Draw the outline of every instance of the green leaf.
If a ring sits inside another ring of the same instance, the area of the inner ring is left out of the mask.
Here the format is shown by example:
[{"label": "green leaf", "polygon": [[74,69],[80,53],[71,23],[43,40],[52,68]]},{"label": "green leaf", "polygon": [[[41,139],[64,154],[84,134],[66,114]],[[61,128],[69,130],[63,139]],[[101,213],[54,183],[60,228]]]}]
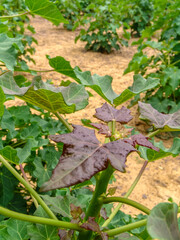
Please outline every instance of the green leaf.
[{"label": "green leaf", "polygon": [[180,138],[174,138],[173,140],[173,144],[171,148],[169,150],[172,154],[177,155],[175,154],[180,154]]},{"label": "green leaf", "polygon": [[16,83],[13,77],[13,73],[9,71],[10,72],[3,73],[5,74],[0,75],[0,85],[2,88],[5,94],[10,95],[22,95],[29,89],[26,87],[20,88]]},{"label": "green leaf", "polygon": [[0,154],[6,159],[12,163],[17,164],[19,163],[19,159],[17,155],[17,150],[12,148],[13,147],[7,146],[5,147],[4,148],[0,150]]},{"label": "green leaf", "polygon": [[134,75],[134,81],[132,87],[123,91],[120,95],[113,100],[113,104],[114,102],[115,106],[117,106],[123,103],[140,93],[151,89],[155,87],[159,84],[159,79],[155,78],[148,77],[150,78],[146,79],[144,78],[139,74],[136,75]]},{"label": "green leaf", "polygon": [[11,132],[13,132],[15,128],[14,118],[12,116],[7,109],[5,109],[4,114],[2,117],[2,119],[0,123],[1,128],[3,129],[7,129]]},{"label": "green leaf", "polygon": [[27,137],[32,137],[36,138],[40,133],[40,128],[38,124],[39,123],[32,123],[32,124],[28,126],[21,131],[21,138],[24,139],[29,138]]},{"label": "green leaf", "polygon": [[17,155],[20,161],[19,162],[20,164],[26,161],[26,160],[31,154],[32,147],[33,148],[38,148],[38,143],[34,138],[30,138],[28,139],[27,140],[27,141],[23,148],[19,148],[15,149],[17,150]]},{"label": "green leaf", "polygon": [[1,87],[0,88],[0,117],[3,116],[4,112],[4,103],[6,99],[5,95]]},{"label": "green leaf", "polygon": [[3,221],[3,222],[7,228],[7,232],[9,236],[8,239],[9,240],[28,240],[29,238],[29,236],[27,232],[27,226],[31,226],[32,224],[28,222],[18,220],[14,219],[9,219],[5,221]]},{"label": "green leaf", "polygon": [[153,161],[164,158],[165,157],[172,155],[174,156],[179,154],[180,152],[180,140],[179,138],[175,138],[173,142],[173,144],[171,148],[165,148],[162,141],[158,142],[155,142],[152,144],[159,148],[159,151],[154,151],[153,149],[149,149],[145,147],[141,146],[140,145],[138,149],[140,152],[140,154],[142,158],[149,161]]},{"label": "green leaf", "polygon": [[[58,232],[58,228],[56,227],[45,225],[35,224],[37,225],[30,225],[27,227],[28,231],[28,235],[29,235],[31,240],[59,240]],[[36,210],[36,211],[34,215],[41,217],[44,217],[48,218],[47,214],[44,211],[41,206]]]},{"label": "green leaf", "polygon": [[65,217],[72,218],[70,212],[70,202],[68,196],[64,196],[64,197],[61,196],[51,197],[47,195],[41,195],[41,196],[47,205],[50,206],[51,210],[56,214],[59,214]]},{"label": "green leaf", "polygon": [[117,240],[115,239],[119,240],[140,240],[138,237],[130,235],[129,233],[123,233],[119,235],[118,234],[117,238],[114,239]]},{"label": "green leaf", "polygon": [[75,73],[74,72],[75,68],[73,69],[70,64],[71,63],[63,58],[64,57],[58,56],[54,58],[50,58],[50,56],[47,56],[47,57],[49,61],[50,66],[56,71],[62,74],[72,78],[76,80],[78,82],[79,82],[78,78],[77,78]]},{"label": "green leaf", "polygon": [[160,203],[152,209],[150,214],[148,217],[147,225],[147,229],[152,238],[155,238],[161,240],[176,240],[180,239],[180,233],[178,227],[178,223],[177,218],[178,208],[177,204],[173,203]]},{"label": "green leaf", "polygon": [[132,92],[137,94],[141,92],[142,92],[155,88],[160,82],[160,80],[156,78],[153,78],[149,77],[146,79],[139,74],[135,74],[137,75],[134,75],[133,79],[133,83],[132,87],[129,88]]},{"label": "green leaf", "polygon": [[22,45],[21,38],[9,38],[6,34],[2,33],[1,35],[0,33],[0,62],[3,62],[9,70],[13,71],[16,64],[17,55],[17,51],[16,48],[20,50],[21,52],[21,54],[24,50],[24,46]]},{"label": "green leaf", "polygon": [[56,87],[50,84],[43,82],[40,77],[35,77],[31,86],[19,88],[15,81],[11,72],[8,72],[0,76],[0,85],[2,86],[4,93],[8,94],[12,94],[34,105],[51,112],[56,113],[56,112],[63,113],[71,113],[78,110],[85,108],[88,103],[88,99],[89,95],[84,88],[84,86],[73,83],[66,87]]},{"label": "green leaf", "polygon": [[58,25],[62,22],[63,23],[68,23],[68,21],[64,19],[62,15],[58,9],[55,4],[47,0],[35,1],[37,0],[25,0],[25,2],[30,11],[34,14],[36,14],[52,22],[53,24]]},{"label": "green leaf", "polygon": [[8,108],[8,110],[14,118],[16,128],[17,127],[19,127],[25,124],[28,124],[33,115],[31,114],[29,106],[15,106]]},{"label": "green leaf", "polygon": [[112,104],[113,103],[113,99],[117,97],[118,96],[113,90],[111,85],[112,81],[112,77],[108,76],[109,75],[103,76],[103,77],[96,74],[95,73],[92,77],[91,74],[89,71],[82,72],[80,71],[76,68],[74,71],[77,77],[84,86],[92,88],[95,92],[96,92],[103,98],[107,101]]},{"label": "green leaf", "polygon": [[36,157],[33,162],[34,166],[35,166],[35,170],[33,172],[33,176],[37,178],[37,185],[40,186],[44,183],[49,180],[52,174],[52,170],[53,170],[51,167],[47,166],[44,167],[41,161],[41,158],[37,157]]},{"label": "green leaf", "polygon": [[4,167],[0,167],[0,205],[4,207],[7,207],[9,203],[13,198],[14,196],[14,192],[16,187],[18,183],[17,179]]},{"label": "green leaf", "polygon": [[179,69],[176,67],[168,67],[170,68],[166,68],[164,71],[165,77],[164,75],[165,81],[166,83],[168,79],[169,82],[169,85],[172,87],[173,91],[179,86],[180,82],[180,69]]}]

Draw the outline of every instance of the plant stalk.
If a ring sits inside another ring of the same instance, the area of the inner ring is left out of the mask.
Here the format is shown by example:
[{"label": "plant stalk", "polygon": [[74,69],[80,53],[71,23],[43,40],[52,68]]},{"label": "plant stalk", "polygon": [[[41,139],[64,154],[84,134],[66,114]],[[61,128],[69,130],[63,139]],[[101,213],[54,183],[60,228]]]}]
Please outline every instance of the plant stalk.
[{"label": "plant stalk", "polygon": [[29,215],[20,213],[18,213],[14,211],[1,207],[0,208],[0,214],[5,215],[3,216],[14,218],[20,220],[29,222],[42,224],[56,226],[60,228],[71,229],[79,231],[82,231],[82,229],[78,224],[67,222],[62,221],[53,219],[46,218],[34,216]]},{"label": "plant stalk", "polygon": [[53,114],[64,124],[64,125],[69,131],[70,132],[74,131],[73,130],[73,128],[61,115],[57,112]]},{"label": "plant stalk", "polygon": [[158,129],[153,132],[148,134],[147,137],[151,138],[152,137],[153,137],[161,131],[162,130]]},{"label": "plant stalk", "polygon": [[57,220],[56,216],[54,214],[45,203],[38,194],[31,186],[12,166],[0,155],[0,160],[9,171],[19,180],[32,195],[42,207],[49,216],[51,218]]},{"label": "plant stalk", "polygon": [[[148,163],[148,161],[145,161],[139,173],[131,186],[127,192],[124,196],[126,198],[128,198],[132,192],[139,181]],[[104,223],[102,226],[103,227],[109,226],[108,225],[112,220],[115,216],[123,204],[124,203],[119,203],[115,209],[113,211],[109,217]]]},{"label": "plant stalk", "polygon": [[30,12],[31,11],[27,11],[25,12],[13,15],[5,16],[0,16],[0,19],[4,19],[11,18],[18,17],[29,14]]},{"label": "plant stalk", "polygon": [[111,197],[103,198],[103,197],[99,200],[102,200],[103,204],[107,204],[113,202],[117,202],[124,203],[133,207],[140,210],[141,211],[148,215],[150,214],[150,209],[143,205],[135,201],[131,200],[127,198],[121,197]]},{"label": "plant stalk", "polygon": [[[114,170],[110,164],[106,170],[102,171],[100,176],[96,183],[96,187],[92,198],[88,208],[85,216],[85,220],[88,220],[88,217],[98,217],[99,214],[103,203],[99,198],[101,195],[106,193],[107,187],[111,176],[114,171]],[[82,231],[79,235],[79,240],[83,240],[85,239],[87,240],[91,239],[92,235],[92,232],[90,231]]]},{"label": "plant stalk", "polygon": [[121,227],[109,230],[104,230],[104,232],[106,232],[110,238],[111,237],[112,237],[121,233],[126,232],[127,232],[136,228],[142,227],[143,226],[147,224],[147,219],[146,219],[133,223],[128,224],[124,226],[121,226]]},{"label": "plant stalk", "polygon": [[[139,181],[146,168],[148,164],[148,161],[145,161],[139,173],[131,186],[127,192],[124,196],[126,198],[128,198],[132,192]],[[115,209],[113,211],[109,217],[104,223],[102,226],[103,227],[109,226],[108,225],[115,216],[121,207],[122,207],[123,203],[119,203]],[[147,137],[152,137],[159,133],[160,131],[160,129],[157,129],[157,130],[147,135]]]}]

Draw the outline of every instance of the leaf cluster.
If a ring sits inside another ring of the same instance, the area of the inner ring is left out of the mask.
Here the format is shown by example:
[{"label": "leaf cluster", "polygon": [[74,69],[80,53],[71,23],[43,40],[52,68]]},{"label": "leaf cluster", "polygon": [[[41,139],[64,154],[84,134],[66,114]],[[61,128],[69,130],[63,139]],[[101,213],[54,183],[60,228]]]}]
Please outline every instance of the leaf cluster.
[{"label": "leaf cluster", "polygon": [[[35,30],[30,23],[30,19],[28,15],[19,16],[12,18],[4,19],[0,19],[0,56],[1,54],[0,60],[9,68],[7,69],[13,70],[15,66],[23,70],[28,70],[27,62],[31,61],[35,63],[33,58],[31,56],[35,53],[35,49],[33,44],[37,44],[37,40],[31,35],[35,33]],[[1,0],[0,16],[15,15],[23,11],[26,11],[26,6],[23,0],[15,1],[11,1]],[[18,44],[16,43],[18,39]]]},{"label": "leaf cluster", "polygon": [[153,14],[154,7],[153,5],[153,1],[151,0],[136,0],[134,1],[126,1],[126,12],[123,14],[125,15],[123,19],[123,21],[127,23],[129,26],[131,31],[131,35],[135,37],[140,37],[141,35],[141,33],[146,27],[151,25],[151,21]]},{"label": "leaf cluster", "polygon": [[80,26],[80,25],[85,27],[81,30],[78,36],[76,37],[75,42],[79,39],[82,41],[87,42],[84,49],[105,53],[110,53],[114,49],[119,50],[121,45],[127,45],[128,44],[126,39],[130,37],[127,31],[125,29],[123,36],[119,36],[118,30],[122,24],[121,22],[121,15],[119,14],[121,6],[121,3],[117,1],[105,1],[97,0],[89,4],[87,8],[86,7],[87,12],[80,21],[75,27]]},{"label": "leaf cluster", "polygon": [[63,24],[64,28],[68,29],[69,30],[73,30],[75,26],[75,25],[87,11],[86,9],[90,2],[89,0],[84,1],[80,0],[71,1],[69,0],[61,0],[63,1],[57,0],[51,0],[57,7],[60,11],[64,18],[68,20],[68,23],[65,23]]},{"label": "leaf cluster", "polygon": [[[162,142],[152,142],[149,138],[130,130],[125,130],[124,124],[128,124],[132,118],[130,110],[124,107],[116,109],[116,107],[143,92],[160,86],[161,80],[153,77],[157,75],[148,75],[147,79],[138,74],[134,76],[133,86],[125,90],[120,95],[114,92],[111,85],[113,79],[109,76],[92,75],[89,71],[83,72],[78,67],[72,68],[69,62],[59,56],[53,58],[47,57],[52,70],[69,77],[71,81],[62,81],[59,86],[55,86],[49,81],[43,82],[40,76],[34,77],[32,81],[28,81],[22,76],[15,76],[9,71],[0,75],[0,211],[0,239],[21,239],[25,240],[56,239],[124,239],[138,240],[156,238],[164,240],[175,240],[180,238],[178,226],[177,214],[180,210],[175,203],[162,203],[156,206],[151,211],[145,206],[128,198],[132,190],[137,183],[148,163],[170,155],[177,156],[180,152],[179,138],[175,138],[172,145],[169,149],[165,148]],[[132,152],[136,152],[146,161],[132,186],[127,192],[124,198],[111,196],[116,193],[114,189],[107,190],[109,184],[113,179],[114,170],[125,172],[127,158]],[[139,102],[140,118],[152,125],[153,132],[149,135],[154,136],[157,132],[180,131],[180,112],[165,114],[159,112],[149,104]],[[85,108],[88,104],[89,93],[86,88],[91,88],[106,101],[101,107],[96,109],[95,116],[98,122],[93,123],[89,120],[84,121],[86,127],[71,124],[61,115],[75,112]],[[61,22],[65,22],[54,3],[46,0],[25,0],[28,10],[49,20],[57,25]],[[112,209],[112,202],[126,203],[144,212],[146,216],[140,214],[134,218],[118,210],[114,219],[111,213]],[[94,19],[100,13],[108,15],[108,22],[112,20],[108,14],[114,14],[118,1],[106,1],[104,6],[101,0],[98,0],[99,7],[94,12]],[[5,102],[15,96],[23,100],[28,104],[21,106],[7,108],[3,106]],[[21,44],[18,38],[12,38],[3,34],[3,44],[10,44],[15,48],[21,49]],[[105,135],[105,142],[99,142],[96,132],[97,128],[99,134]],[[170,40],[166,38],[158,42],[156,48],[165,51],[160,44]],[[87,6],[93,11],[93,3]],[[115,13],[113,20],[117,20]],[[117,130],[117,123],[121,130]],[[172,81],[172,86],[177,83]],[[150,47],[155,43],[149,43]],[[109,215],[109,226],[107,223]],[[159,6],[163,5],[163,0]],[[26,223],[19,220],[27,221]],[[147,229],[143,226],[147,225]]]},{"label": "leaf cluster", "polygon": [[[30,35],[35,33],[34,28],[30,24],[30,20],[27,14],[31,15],[36,14],[41,16],[51,21],[53,24],[58,25],[62,22],[67,22],[63,17],[55,5],[47,0],[44,0],[40,2],[36,2],[35,0],[30,0],[22,1],[24,0],[13,1],[1,0],[0,17],[0,62],[2,62],[8,69],[12,71],[16,70],[21,71],[30,71],[26,63],[29,61],[35,62],[31,56],[35,53],[34,43],[37,44],[37,40]],[[28,30],[30,34],[26,34]]]},{"label": "leaf cluster", "polygon": [[[143,96],[142,100],[149,103],[160,112],[167,113],[171,113],[175,112],[180,109],[180,98],[179,100],[180,92],[180,80],[179,75],[180,71],[179,66],[179,59],[180,61],[179,54],[180,49],[179,46],[179,15],[177,10],[178,6],[178,1],[170,2],[172,1],[155,1],[154,6],[154,12],[152,19],[153,25],[146,28],[142,33],[141,39],[133,43],[138,46],[138,52],[134,55],[127,68],[124,72],[124,74],[131,72],[137,73],[141,73],[145,78],[152,77],[160,79],[159,85],[153,89],[145,92],[145,96]],[[153,52],[150,57],[146,52],[149,48],[153,50]],[[152,39],[153,33],[155,37],[158,33],[157,40]],[[133,104],[137,103],[137,99],[140,99],[140,96],[132,103]]]}]

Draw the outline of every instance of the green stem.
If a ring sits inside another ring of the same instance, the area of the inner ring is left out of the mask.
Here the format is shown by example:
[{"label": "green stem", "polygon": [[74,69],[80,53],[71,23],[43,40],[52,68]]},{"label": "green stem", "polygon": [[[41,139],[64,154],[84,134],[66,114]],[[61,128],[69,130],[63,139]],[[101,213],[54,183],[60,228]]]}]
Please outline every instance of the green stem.
[{"label": "green stem", "polygon": [[153,132],[148,134],[147,137],[151,138],[158,134],[158,133],[162,130],[158,129]]},{"label": "green stem", "polygon": [[26,11],[28,12],[25,12],[13,15],[5,16],[0,16],[0,19],[5,19],[9,18],[18,17],[29,14],[30,12],[31,11]]},{"label": "green stem", "polygon": [[23,140],[12,144],[11,147],[16,148],[20,146],[25,144],[27,141],[25,140]]},{"label": "green stem", "polygon": [[42,207],[46,212],[49,216],[51,218],[57,220],[56,216],[54,214],[48,207],[38,194],[24,178],[22,178],[22,176],[7,162],[0,154],[0,160],[9,171],[19,180],[32,195]]},{"label": "green stem", "polygon": [[73,128],[61,115],[57,112],[55,113],[54,113],[57,118],[64,124],[69,131],[70,132],[74,131],[73,130]]},{"label": "green stem", "polygon": [[131,200],[127,198],[121,197],[111,197],[103,198],[103,197],[99,200],[102,200],[103,204],[111,203],[112,202],[117,202],[124,203],[133,207],[140,210],[141,211],[147,214],[148,216],[150,213],[150,209],[149,209],[145,206],[135,201]]},{"label": "green stem", "polygon": [[112,130],[112,135],[116,134],[115,133],[116,127],[116,121],[114,119],[112,122],[111,132]]},{"label": "green stem", "polygon": [[99,198],[101,195],[106,193],[107,187],[111,176],[114,171],[114,170],[110,164],[107,169],[103,171],[102,172],[96,184],[96,187],[92,198],[87,211],[86,213],[85,220],[87,220],[89,216],[90,217],[96,217],[98,216],[103,203],[100,200],[99,202]]},{"label": "green stem", "polygon": [[110,238],[111,237],[112,237],[121,233],[129,231],[134,229],[137,228],[141,227],[147,224],[147,219],[145,219],[134,223],[128,224],[124,226],[117,228],[109,230],[104,230],[104,232],[106,232]]},{"label": "green stem", "polygon": [[25,70],[19,69],[19,71],[17,66],[16,71],[17,72],[31,72],[29,71],[37,72],[41,72],[39,73],[44,72],[52,72],[56,70],[52,69],[46,70],[41,70],[29,69]]},{"label": "green stem", "polygon": [[[106,193],[107,187],[111,176],[114,171],[114,170],[110,164],[106,170],[102,171],[100,176],[96,183],[96,187],[92,198],[87,210],[85,218],[86,221],[88,218],[89,217],[98,217],[99,214],[103,203],[99,198],[101,195]],[[89,240],[87,239],[91,239],[92,235],[92,232],[82,231],[79,236],[79,240],[84,239]]]},{"label": "green stem", "polygon": [[[148,161],[145,161],[139,173],[131,186],[127,192],[124,196],[126,198],[128,198],[132,192],[139,181],[142,175],[145,170],[146,166],[148,165]],[[122,206],[124,204],[120,203],[119,203],[115,209],[113,211],[109,217],[104,223],[102,226],[102,227],[106,227],[110,223],[117,213]],[[152,137],[156,135],[156,134],[160,132],[160,129],[157,129],[157,130],[147,135],[149,136],[146,137]]]},{"label": "green stem", "polygon": [[[131,186],[127,192],[124,196],[126,198],[128,198],[132,192],[139,181],[148,163],[148,161],[145,161],[139,173]],[[119,203],[115,209],[113,211],[109,217],[104,223],[102,226],[102,227],[106,227],[112,220],[115,216],[123,204],[121,203]]]},{"label": "green stem", "polygon": [[[27,178],[26,174],[22,165],[21,163],[19,166],[23,176],[27,183],[28,182],[29,184],[29,182]],[[37,200],[34,198],[32,194],[30,194],[34,203],[34,204],[37,209],[39,205],[38,204]]]},{"label": "green stem", "polygon": [[29,222],[42,224],[56,226],[60,228],[73,229],[73,230],[82,231],[82,229],[78,224],[67,222],[62,221],[53,219],[46,218],[34,216],[24,214],[15,212],[5,208],[1,207],[0,208],[0,214],[4,215],[5,216],[13,218],[24,221],[28,221]]}]

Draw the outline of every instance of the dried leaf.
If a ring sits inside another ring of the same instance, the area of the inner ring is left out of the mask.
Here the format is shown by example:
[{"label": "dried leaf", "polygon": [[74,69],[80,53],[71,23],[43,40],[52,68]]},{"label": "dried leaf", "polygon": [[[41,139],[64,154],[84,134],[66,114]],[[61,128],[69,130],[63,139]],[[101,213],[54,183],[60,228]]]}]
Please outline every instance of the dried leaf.
[{"label": "dried leaf", "polygon": [[119,110],[114,108],[106,103],[101,107],[96,109],[96,114],[94,116],[99,119],[105,122],[110,122],[114,120],[122,124],[127,123],[133,118],[130,114],[130,110],[124,107],[123,107]]}]

